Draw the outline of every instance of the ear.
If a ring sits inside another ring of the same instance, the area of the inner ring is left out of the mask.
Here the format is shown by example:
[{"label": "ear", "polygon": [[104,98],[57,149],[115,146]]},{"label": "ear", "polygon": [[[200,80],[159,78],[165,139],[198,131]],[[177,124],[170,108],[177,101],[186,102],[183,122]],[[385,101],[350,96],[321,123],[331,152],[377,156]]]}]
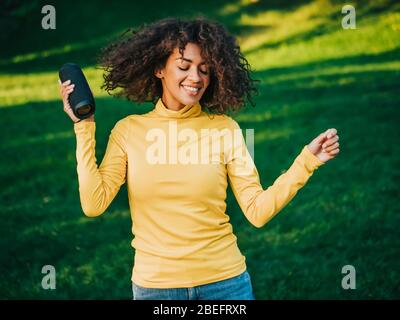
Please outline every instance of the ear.
[{"label": "ear", "polygon": [[156,77],[162,79],[164,75],[163,74],[163,70],[158,69],[158,70],[155,71],[154,74]]}]

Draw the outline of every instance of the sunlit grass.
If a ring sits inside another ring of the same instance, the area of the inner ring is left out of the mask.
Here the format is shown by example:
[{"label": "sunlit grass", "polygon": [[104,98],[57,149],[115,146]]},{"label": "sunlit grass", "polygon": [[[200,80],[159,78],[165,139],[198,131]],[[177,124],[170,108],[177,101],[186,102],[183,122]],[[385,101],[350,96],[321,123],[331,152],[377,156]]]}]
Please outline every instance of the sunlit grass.
[{"label": "sunlit grass", "polygon": [[299,36],[301,42],[301,35],[332,24],[329,18],[329,15],[340,10],[340,7],[331,5],[329,1],[315,1],[301,7],[295,11],[270,11],[260,12],[255,15],[244,14],[240,15],[239,24],[249,26],[265,27],[250,35],[243,37],[239,37],[241,43],[241,47],[244,52],[260,48],[262,45],[266,47],[280,45],[286,40]]},{"label": "sunlit grass", "polygon": [[[396,13],[388,13],[378,16],[370,17],[358,22],[356,30],[345,30],[341,28],[340,21],[337,21],[337,29],[329,33],[303,40],[287,45],[284,43],[276,48],[262,48],[254,52],[250,53],[247,57],[254,69],[261,70],[268,68],[280,66],[288,66],[321,61],[338,58],[349,57],[368,54],[378,54],[387,51],[393,50],[399,47],[400,39],[400,34],[394,26],[400,23],[400,14]],[[379,41],[377,41],[377,35],[379,35]]]},{"label": "sunlit grass", "polygon": [[229,3],[223,6],[223,7],[218,10],[218,14],[222,16],[223,16],[239,12],[245,7],[254,3],[256,3],[260,0],[237,0],[239,1]]},{"label": "sunlit grass", "polygon": [[[0,107],[8,107],[29,102],[40,102],[51,101],[56,99],[60,99],[58,79],[58,71],[56,70],[52,72],[38,73],[34,73],[23,75],[0,75]],[[108,96],[107,92],[99,89],[102,83],[102,70],[94,67],[82,68],[94,94],[97,97],[104,97]]]}]

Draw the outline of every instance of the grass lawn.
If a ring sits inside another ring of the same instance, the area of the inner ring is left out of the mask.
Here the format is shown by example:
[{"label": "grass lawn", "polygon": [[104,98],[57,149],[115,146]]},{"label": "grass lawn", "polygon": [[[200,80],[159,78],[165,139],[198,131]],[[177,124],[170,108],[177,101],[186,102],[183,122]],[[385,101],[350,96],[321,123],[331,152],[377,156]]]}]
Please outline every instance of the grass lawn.
[{"label": "grass lawn", "polygon": [[[261,229],[254,228],[245,218],[229,188],[228,209],[240,249],[245,256],[257,299],[400,299],[400,189],[400,145],[397,140],[400,132],[400,5],[394,1],[353,1],[357,15],[357,30],[343,30],[341,24],[343,3],[337,0],[305,1],[244,1],[198,1],[188,6],[181,0],[172,2],[90,1],[74,4],[65,1],[57,3],[57,30],[47,31],[40,28],[40,8],[45,2],[37,1],[15,15],[18,26],[9,22],[14,33],[0,53],[0,293],[0,299],[131,299],[130,278],[134,252],[130,246],[131,224],[126,187],[122,187],[114,201],[103,215],[94,219],[85,217],[80,207],[75,154],[76,141],[72,123],[63,111],[58,94],[57,71],[64,62],[73,61],[83,66],[96,98],[96,154],[99,163],[103,156],[110,131],[118,120],[130,114],[147,112],[152,104],[137,105],[125,100],[112,98],[100,89],[102,75],[95,65],[95,57],[99,49],[126,29],[167,16],[193,17],[197,12],[221,22],[236,36],[254,71],[254,77],[261,80],[255,108],[247,107],[233,116],[243,128],[255,129],[255,161],[264,190],[289,167],[304,145],[328,128],[337,128],[340,138],[340,155],[316,171],[307,184],[273,220]],[[49,263],[57,270],[57,290],[43,290],[41,268]],[[342,267],[349,264],[356,268],[357,290],[342,290]]]}]

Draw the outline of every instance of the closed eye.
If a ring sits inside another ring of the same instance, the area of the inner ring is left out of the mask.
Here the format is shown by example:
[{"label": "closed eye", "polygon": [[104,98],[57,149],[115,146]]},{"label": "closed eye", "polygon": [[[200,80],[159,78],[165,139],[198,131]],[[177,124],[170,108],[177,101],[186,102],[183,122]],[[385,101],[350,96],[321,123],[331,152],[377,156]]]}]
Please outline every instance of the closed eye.
[{"label": "closed eye", "polygon": [[[180,70],[185,71],[189,70],[189,68],[184,68],[178,67]],[[206,75],[209,73],[206,71],[201,70],[199,71]]]}]

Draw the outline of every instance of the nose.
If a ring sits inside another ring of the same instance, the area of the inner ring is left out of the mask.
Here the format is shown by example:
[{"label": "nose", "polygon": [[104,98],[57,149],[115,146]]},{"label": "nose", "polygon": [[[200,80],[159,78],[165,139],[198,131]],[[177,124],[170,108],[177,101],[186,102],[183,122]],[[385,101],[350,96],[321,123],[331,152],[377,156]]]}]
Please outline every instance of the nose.
[{"label": "nose", "polygon": [[191,71],[189,72],[188,79],[193,82],[195,83],[200,82],[201,82],[202,79],[199,73],[200,73],[200,70],[197,68],[191,68]]}]

